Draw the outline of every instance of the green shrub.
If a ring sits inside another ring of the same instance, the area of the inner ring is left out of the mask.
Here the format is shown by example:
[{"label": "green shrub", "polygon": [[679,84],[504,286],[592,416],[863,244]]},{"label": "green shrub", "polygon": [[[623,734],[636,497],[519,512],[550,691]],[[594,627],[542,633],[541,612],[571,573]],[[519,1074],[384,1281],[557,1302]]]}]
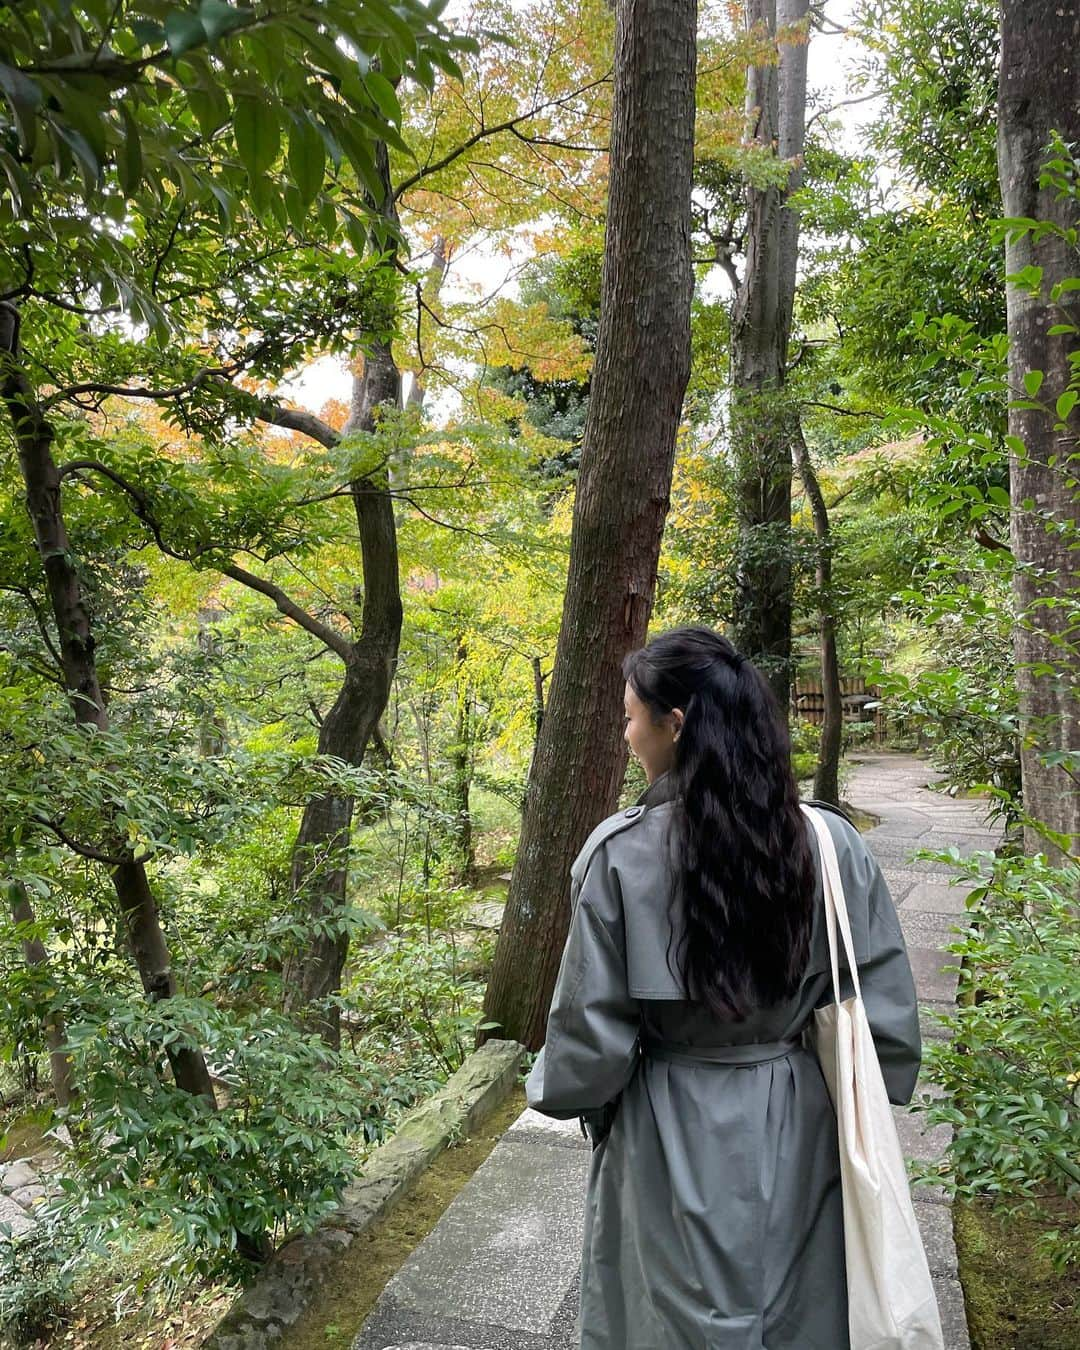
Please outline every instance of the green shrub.
[{"label": "green shrub", "polygon": [[821,727],[805,719],[793,718],[790,724],[791,758],[793,771],[797,780],[804,780],[813,777],[817,767],[821,734]]},{"label": "green shrub", "polygon": [[17,1344],[44,1340],[65,1322],[71,1305],[76,1261],[80,1246],[75,1230],[53,1217],[45,1216],[32,1231],[0,1243],[0,1334]]},{"label": "green shrub", "polygon": [[[386,1115],[382,1079],[328,1050],[319,1038],[301,1033],[289,1020],[266,1010],[230,1015],[200,1000],[177,997],[158,1004],[102,999],[102,1013],[69,1028],[76,1078],[83,1086],[86,1113],[73,1127],[76,1167],[63,1184],[66,1216],[88,1234],[104,1234],[121,1225],[137,1231],[171,1228],[181,1242],[181,1264],[204,1275],[243,1274],[247,1266],[241,1250],[265,1235],[276,1241],[287,1230],[309,1230],[335,1206],[354,1169],[347,1136]],[[165,1048],[201,1044],[207,1047],[207,1059],[219,1084],[219,1110],[209,1110],[203,1101],[177,1089],[167,1071]]]},{"label": "green shrub", "polygon": [[354,954],[349,995],[364,1012],[365,1041],[374,1057],[389,1055],[407,1064],[423,1090],[433,1088],[457,1069],[472,1048],[481,1013],[485,985],[481,973],[490,962],[493,936],[481,930],[465,944],[452,929],[437,931],[430,925],[441,917],[437,912],[426,921],[414,918]]},{"label": "green shrub", "polygon": [[[962,862],[954,850],[945,856],[975,886],[966,902],[972,918],[965,933],[949,947],[960,961],[960,999],[957,1011],[946,1018],[953,1039],[932,1042],[926,1053],[926,1073],[945,1095],[921,1103],[931,1121],[952,1124],[955,1135],[944,1163],[923,1165],[919,1174],[965,1197],[989,1197],[998,1209],[1077,1213],[1080,1185],[1080,931],[1074,899],[1080,889],[1080,866],[1051,867],[1042,856],[994,858],[983,854]],[[1059,1267],[1080,1261],[1080,1225],[1058,1221],[1044,1239],[1048,1253]]]}]

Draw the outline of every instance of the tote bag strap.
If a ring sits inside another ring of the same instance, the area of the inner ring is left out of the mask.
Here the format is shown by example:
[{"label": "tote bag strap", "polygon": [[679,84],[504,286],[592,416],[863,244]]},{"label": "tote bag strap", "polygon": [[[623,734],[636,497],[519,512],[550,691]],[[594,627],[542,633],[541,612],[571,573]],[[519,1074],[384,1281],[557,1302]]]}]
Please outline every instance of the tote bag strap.
[{"label": "tote bag strap", "polygon": [[844,948],[856,998],[861,999],[861,989],[849,918],[835,845],[831,834],[821,814],[800,803],[802,810],[817,838],[821,862],[824,902],[835,1003],[841,1003],[837,933],[838,926]]}]

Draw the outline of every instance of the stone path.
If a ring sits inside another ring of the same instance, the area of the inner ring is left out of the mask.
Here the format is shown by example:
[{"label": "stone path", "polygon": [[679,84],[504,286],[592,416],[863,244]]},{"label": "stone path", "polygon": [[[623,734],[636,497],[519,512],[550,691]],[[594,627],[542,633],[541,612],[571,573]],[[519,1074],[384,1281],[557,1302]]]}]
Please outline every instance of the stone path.
[{"label": "stone path", "polygon": [[[354,1350],[574,1350],[578,1266],[589,1150],[575,1122],[560,1123],[526,1110],[387,1286],[354,1342]],[[909,861],[913,849],[958,847],[962,851],[993,848],[998,838],[983,824],[981,803],[953,801],[924,788],[932,770],[910,755],[863,754],[852,760],[847,799],[882,820],[866,837],[887,876],[903,924],[922,1005],[927,1013],[952,1006],[956,976],[942,968],[953,959],[941,950],[958,915],[963,913],[964,890],[949,886],[950,870],[937,864]],[[916,1207],[938,1293],[948,1350],[968,1350],[969,1344],[953,1243],[950,1207],[941,1195],[919,1187]],[[920,1117],[898,1108],[898,1127],[909,1157],[936,1158],[947,1140],[947,1126],[924,1131]],[[942,1034],[930,1016],[924,1018],[924,1037]]]}]

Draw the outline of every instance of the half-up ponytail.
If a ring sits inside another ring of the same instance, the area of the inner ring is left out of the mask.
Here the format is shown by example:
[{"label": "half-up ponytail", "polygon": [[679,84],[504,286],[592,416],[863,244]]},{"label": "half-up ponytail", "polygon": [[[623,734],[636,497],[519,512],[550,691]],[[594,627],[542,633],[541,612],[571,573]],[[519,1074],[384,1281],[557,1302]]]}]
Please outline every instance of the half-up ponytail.
[{"label": "half-up ponytail", "polygon": [[807,960],[815,883],[813,862],[791,765],[788,732],[769,687],[759,671],[722,636],[705,627],[687,627],[666,632],[626,658],[622,672],[640,699],[658,716],[680,707],[684,714],[671,773],[675,789],[674,840],[678,865],[676,895],[683,907],[682,972],[690,995],[724,1018],[741,1019],[754,1009],[781,1001],[795,993]]}]

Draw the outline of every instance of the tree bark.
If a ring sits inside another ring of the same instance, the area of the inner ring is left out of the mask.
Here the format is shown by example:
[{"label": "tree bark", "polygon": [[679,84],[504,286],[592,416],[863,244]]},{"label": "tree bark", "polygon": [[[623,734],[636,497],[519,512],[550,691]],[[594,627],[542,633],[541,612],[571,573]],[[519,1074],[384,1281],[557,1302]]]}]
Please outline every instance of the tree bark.
[{"label": "tree bark", "polygon": [[[0,392],[12,420],[26,493],[26,503],[43,568],[58,636],[64,680],[76,723],[108,730],[108,717],[97,673],[93,633],[62,511],[60,474],[52,452],[54,430],[41,411],[19,359],[18,342],[19,317],[13,305],[0,303]],[[105,851],[118,861],[110,873],[134,959],[146,994],[156,1000],[171,997],[177,988],[154,897],[143,865],[118,841],[108,841]],[[178,1087],[215,1103],[211,1081],[201,1050],[169,1048],[167,1052]]]},{"label": "tree bark", "polygon": [[[1075,478],[1079,410],[1072,409],[1063,420],[1052,409],[1070,381],[1069,350],[1076,347],[1075,333],[1050,335],[1052,325],[1080,325],[1080,291],[1066,291],[1052,302],[1051,288],[1077,273],[1075,249],[1053,232],[1035,242],[1030,234],[1007,239],[1005,266],[1007,276],[1032,266],[1042,269],[1041,285],[1034,296],[1025,285],[1008,284],[1009,378],[1013,399],[1025,400],[1024,376],[1032,370],[1044,373],[1038,399],[1046,409],[1010,407],[1009,430],[1025,447],[1010,454],[1011,542],[1016,564],[1013,591],[1015,612],[1014,647],[1019,698],[1022,788],[1025,812],[1051,830],[1070,854],[1080,850],[1080,799],[1075,772],[1043,760],[1052,751],[1076,752],[1080,744],[1080,656],[1077,644],[1076,536],[1080,517]],[[1074,146],[1080,139],[1080,6],[1076,0],[1001,0],[1002,29],[998,113],[998,166],[1005,215],[1047,221],[1074,231],[1080,223],[1076,200],[1039,183],[1053,131]],[[1036,829],[1025,829],[1025,850],[1061,855]]]},{"label": "tree bark", "polygon": [[458,641],[457,654],[457,672],[455,682],[455,740],[450,752],[452,789],[452,809],[454,813],[454,839],[456,855],[456,873],[460,882],[468,883],[475,873],[473,836],[470,799],[472,768],[472,723],[473,701],[466,668],[467,652],[465,640],[462,636]]},{"label": "tree bark", "polygon": [[689,311],[692,288],[690,213],[696,35],[696,0],[618,0],[609,197],[598,341],[574,512],[567,589],[550,692],[528,783],[519,849],[485,1004],[485,1020],[534,1049],[540,1043],[568,924],[568,868],[594,823],[614,809],[626,761],[621,729],[622,657],[643,642],[653,601],[660,541],[668,505],[676,434],[689,370]]},{"label": "tree bark", "polygon": [[731,439],[736,475],[735,502],[738,530],[733,629],[736,643],[765,673],[783,711],[790,704],[792,583],[790,518],[791,512],[792,448],[798,414],[784,394],[798,250],[798,215],[787,202],[801,184],[805,126],[807,44],[802,32],[791,25],[806,25],[809,0],[751,0],[745,9],[748,27],[762,26],[774,40],[782,33],[778,62],[748,68],[747,109],[752,122],[751,141],[792,163],[787,185],[747,188],[748,221],[745,270],[733,309]]},{"label": "tree bark", "polygon": [[838,776],[843,726],[842,699],[837,652],[834,600],[832,590],[832,545],[828,512],[801,428],[797,422],[793,442],[797,465],[811,508],[816,540],[816,582],[818,591],[821,664],[824,711],[817,768],[815,772],[813,794],[816,799],[839,805]]},{"label": "tree bark", "polygon": [[[49,1055],[51,1083],[58,1107],[68,1107],[74,1100],[76,1095],[70,1059],[65,1050],[66,1036],[64,1020],[59,1012],[53,1011],[44,1015],[42,1028]],[[10,897],[11,912],[15,923],[33,924],[35,916],[24,887],[16,884],[12,889]],[[48,967],[48,954],[41,938],[31,937],[22,939],[23,956],[27,966],[40,969]]]},{"label": "tree bark", "polygon": [[[364,597],[361,632],[347,660],[344,681],[332,709],[321,722],[318,750],[358,767],[385,711],[396,666],[402,619],[396,526],[386,466],[351,487],[360,538]],[[354,797],[329,793],[314,798],[306,804],[292,857],[289,887],[302,914],[319,925],[303,948],[292,955],[285,967],[286,1009],[294,1013],[339,991],[350,939],[342,921],[347,905],[348,866]],[[376,343],[369,354],[354,387],[353,410],[346,431],[374,429],[379,405],[400,406],[400,376],[388,343]],[[340,1012],[330,1007],[310,1019],[333,1048],[340,1044]]]},{"label": "tree bark", "polygon": [[[322,721],[317,750],[359,767],[389,700],[400,640],[402,615],[396,527],[388,464],[350,485],[361,545],[363,600],[360,635],[346,656],[344,681],[332,709]],[[345,920],[351,831],[355,798],[327,792],[306,804],[291,861],[290,888],[300,914],[315,925],[310,939],[285,962],[285,1010],[296,1013],[340,991],[350,940]],[[401,408],[401,377],[389,342],[377,341],[365,356],[362,373],[354,377],[350,416],[343,433],[376,430],[379,407]],[[321,1008],[307,1019],[335,1049],[340,1045],[340,1016],[337,1007]],[[381,213],[397,223],[384,145],[376,159],[386,190]]]}]

